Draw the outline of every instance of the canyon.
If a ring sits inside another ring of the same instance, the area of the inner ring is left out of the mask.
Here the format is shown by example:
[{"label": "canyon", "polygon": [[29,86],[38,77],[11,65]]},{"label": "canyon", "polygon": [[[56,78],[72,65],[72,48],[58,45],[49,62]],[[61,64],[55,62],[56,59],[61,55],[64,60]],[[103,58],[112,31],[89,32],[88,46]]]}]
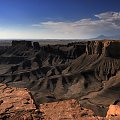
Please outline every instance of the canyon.
[{"label": "canyon", "polygon": [[72,120],[86,120],[109,119],[119,119],[120,101],[120,41],[110,40],[103,40],[99,41],[95,40],[96,41],[82,41],[72,42],[65,44],[49,44],[43,45],[38,42],[32,41],[12,41],[11,46],[0,46],[0,119],[19,119],[21,115],[21,119],[31,119],[38,120],[36,119],[57,120],[69,119]]}]

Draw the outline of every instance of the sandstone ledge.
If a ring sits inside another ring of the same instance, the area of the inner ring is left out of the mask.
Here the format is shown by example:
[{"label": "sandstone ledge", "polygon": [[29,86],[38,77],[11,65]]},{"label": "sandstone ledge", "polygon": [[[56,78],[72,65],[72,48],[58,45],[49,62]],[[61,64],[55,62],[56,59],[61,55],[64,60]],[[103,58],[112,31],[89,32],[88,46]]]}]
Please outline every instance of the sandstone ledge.
[{"label": "sandstone ledge", "polygon": [[[32,120],[34,118],[34,120],[38,120],[35,117],[36,116],[37,118],[35,111],[37,111],[36,107],[33,100],[30,95],[28,90],[24,88],[7,87],[5,84],[0,84],[0,119],[11,120],[28,120],[26,119]],[[40,117],[39,118],[40,120]]]}]

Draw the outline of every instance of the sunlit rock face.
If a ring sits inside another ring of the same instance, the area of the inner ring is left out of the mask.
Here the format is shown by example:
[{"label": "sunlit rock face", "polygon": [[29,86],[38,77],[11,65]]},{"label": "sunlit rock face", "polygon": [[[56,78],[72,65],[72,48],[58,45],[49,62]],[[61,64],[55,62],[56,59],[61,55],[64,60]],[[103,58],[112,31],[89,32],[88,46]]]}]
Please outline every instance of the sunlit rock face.
[{"label": "sunlit rock face", "polygon": [[[21,88],[9,87],[4,84],[0,84],[0,119],[10,120],[14,119],[25,120],[29,119],[32,120],[33,116],[31,115],[36,115],[35,112],[36,108],[37,109],[35,104],[32,98],[31,97],[30,93],[27,89],[23,88]],[[39,114],[38,117],[40,118]]]},{"label": "sunlit rock face", "polygon": [[108,110],[106,118],[112,120],[119,120],[120,118],[120,106],[118,105],[110,105]]},{"label": "sunlit rock face", "polygon": [[75,120],[101,120],[104,118],[96,116],[95,116],[94,112],[88,109],[82,107],[78,104],[76,100],[72,99],[71,100],[67,100],[58,102],[49,103],[41,104],[40,106],[40,110],[42,113],[45,120],[50,120],[48,119],[55,120],[60,120],[64,119]]}]

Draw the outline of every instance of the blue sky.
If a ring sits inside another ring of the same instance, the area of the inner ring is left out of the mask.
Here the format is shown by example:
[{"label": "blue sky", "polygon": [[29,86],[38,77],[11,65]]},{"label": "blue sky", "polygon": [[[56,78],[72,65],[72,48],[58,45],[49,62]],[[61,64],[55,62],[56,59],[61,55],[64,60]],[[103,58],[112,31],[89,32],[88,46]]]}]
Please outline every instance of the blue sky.
[{"label": "blue sky", "polygon": [[9,38],[24,39],[28,38],[35,39],[57,38],[59,39],[63,38],[67,39],[72,38],[82,39],[83,38],[89,38],[97,36],[102,34],[107,35],[112,35],[119,34],[120,32],[120,0],[0,0],[0,38],[4,38],[8,39]]}]

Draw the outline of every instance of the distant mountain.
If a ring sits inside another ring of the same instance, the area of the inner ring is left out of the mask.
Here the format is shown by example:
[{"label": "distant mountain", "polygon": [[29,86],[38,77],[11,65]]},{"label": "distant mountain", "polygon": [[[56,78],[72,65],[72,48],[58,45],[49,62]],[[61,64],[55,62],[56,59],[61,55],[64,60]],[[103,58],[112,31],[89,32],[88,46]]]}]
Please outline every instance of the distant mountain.
[{"label": "distant mountain", "polygon": [[106,39],[113,40],[120,40],[120,35],[109,36],[101,35],[95,38],[92,39],[98,40],[102,40]]}]

